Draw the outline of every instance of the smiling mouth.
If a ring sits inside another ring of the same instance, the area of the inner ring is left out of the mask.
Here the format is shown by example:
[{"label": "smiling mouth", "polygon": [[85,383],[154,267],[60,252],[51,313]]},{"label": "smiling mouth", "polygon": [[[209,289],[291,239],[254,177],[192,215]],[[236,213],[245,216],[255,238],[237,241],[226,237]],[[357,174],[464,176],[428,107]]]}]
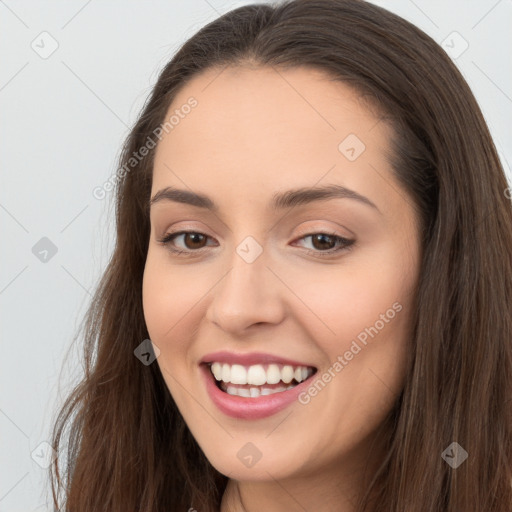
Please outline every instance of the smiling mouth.
[{"label": "smiling mouth", "polygon": [[217,362],[207,364],[218,388],[229,395],[250,398],[255,398],[282,392],[293,388],[308,379],[316,373],[317,369],[309,366],[297,366],[278,364],[260,364],[247,366]]}]

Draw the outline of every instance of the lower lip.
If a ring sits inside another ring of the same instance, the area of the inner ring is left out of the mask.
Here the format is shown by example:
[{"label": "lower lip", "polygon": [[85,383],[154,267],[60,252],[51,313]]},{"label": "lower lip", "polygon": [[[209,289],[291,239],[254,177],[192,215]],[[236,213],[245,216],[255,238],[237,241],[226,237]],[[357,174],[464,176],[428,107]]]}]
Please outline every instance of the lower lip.
[{"label": "lower lip", "polygon": [[254,420],[271,416],[282,410],[298,399],[298,395],[309,385],[309,381],[311,377],[292,388],[288,390],[258,397],[249,398],[231,395],[223,391],[217,387],[215,379],[209,367],[205,364],[201,364],[201,369],[208,393],[211,399],[221,412],[231,417],[242,419]]}]

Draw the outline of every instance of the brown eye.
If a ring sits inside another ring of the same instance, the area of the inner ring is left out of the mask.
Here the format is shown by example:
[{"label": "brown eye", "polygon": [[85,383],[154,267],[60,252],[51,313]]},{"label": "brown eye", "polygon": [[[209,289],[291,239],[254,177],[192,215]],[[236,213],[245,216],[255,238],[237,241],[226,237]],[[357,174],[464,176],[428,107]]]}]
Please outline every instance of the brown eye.
[{"label": "brown eye", "polygon": [[[312,244],[315,249],[322,250],[330,250],[336,246],[336,237],[327,234],[321,233],[317,233],[319,234],[311,235]],[[331,242],[328,242],[330,238]]]},{"label": "brown eye", "polygon": [[[182,231],[178,232],[166,234],[164,238],[158,241],[165,246],[167,246],[170,251],[176,253],[195,252],[199,252],[205,247],[205,243],[209,237],[203,233],[190,231]],[[182,236],[181,247],[175,240],[179,239]]]},{"label": "brown eye", "polygon": [[345,238],[340,236],[335,233],[317,232],[315,233],[310,233],[302,236],[299,240],[306,241],[311,248],[305,248],[306,252],[315,256],[324,257],[328,257],[340,252],[351,250],[355,240]]},{"label": "brown eye", "polygon": [[184,238],[183,238],[185,245],[187,249],[199,249],[203,247],[203,242],[206,241],[206,236],[200,233],[186,232],[188,233],[183,233]]}]

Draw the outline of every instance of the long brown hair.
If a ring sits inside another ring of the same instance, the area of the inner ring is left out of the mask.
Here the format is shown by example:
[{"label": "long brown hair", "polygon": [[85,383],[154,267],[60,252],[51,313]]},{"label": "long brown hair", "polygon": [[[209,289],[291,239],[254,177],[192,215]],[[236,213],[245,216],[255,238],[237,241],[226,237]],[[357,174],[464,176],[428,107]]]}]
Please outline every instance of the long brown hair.
[{"label": "long brown hair", "polygon": [[[50,469],[54,505],[69,512],[152,512],[197,510],[217,512],[228,479],[215,470],[198,447],[170,395],[157,364],[142,365],[133,352],[148,335],[142,309],[142,280],[150,233],[148,203],[150,195],[154,149],[134,165],[128,163],[162,123],[174,97],[190,78],[205,70],[247,63],[284,69],[298,66],[318,69],[355,88],[393,129],[391,161],[398,180],[403,184],[422,221],[422,260],[406,380],[403,391],[386,424],[387,454],[361,498],[358,511],[415,512],[511,512],[512,502],[512,210],[507,194],[507,182],[494,145],[477,102],[458,69],[435,41],[406,20],[384,9],[361,0],[291,0],[277,5],[255,4],[235,9],[202,28],[180,48],[161,74],[124,145],[115,195],[117,237],[115,248],[83,323],[85,375],[57,414],[51,443],[60,454]],[[469,454],[466,460],[456,469],[442,456],[454,441]]]}]

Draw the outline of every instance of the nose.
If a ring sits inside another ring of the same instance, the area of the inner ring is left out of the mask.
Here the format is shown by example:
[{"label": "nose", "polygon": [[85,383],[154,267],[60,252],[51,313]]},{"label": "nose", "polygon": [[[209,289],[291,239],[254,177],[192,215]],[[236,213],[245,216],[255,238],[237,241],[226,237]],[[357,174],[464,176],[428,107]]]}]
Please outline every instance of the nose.
[{"label": "nose", "polygon": [[283,295],[286,289],[282,283],[268,267],[268,262],[264,251],[254,262],[247,262],[235,252],[231,260],[231,268],[213,289],[211,299],[206,312],[206,318],[223,330],[235,336],[242,336],[253,324],[278,324],[283,320],[285,312],[285,299]]}]

